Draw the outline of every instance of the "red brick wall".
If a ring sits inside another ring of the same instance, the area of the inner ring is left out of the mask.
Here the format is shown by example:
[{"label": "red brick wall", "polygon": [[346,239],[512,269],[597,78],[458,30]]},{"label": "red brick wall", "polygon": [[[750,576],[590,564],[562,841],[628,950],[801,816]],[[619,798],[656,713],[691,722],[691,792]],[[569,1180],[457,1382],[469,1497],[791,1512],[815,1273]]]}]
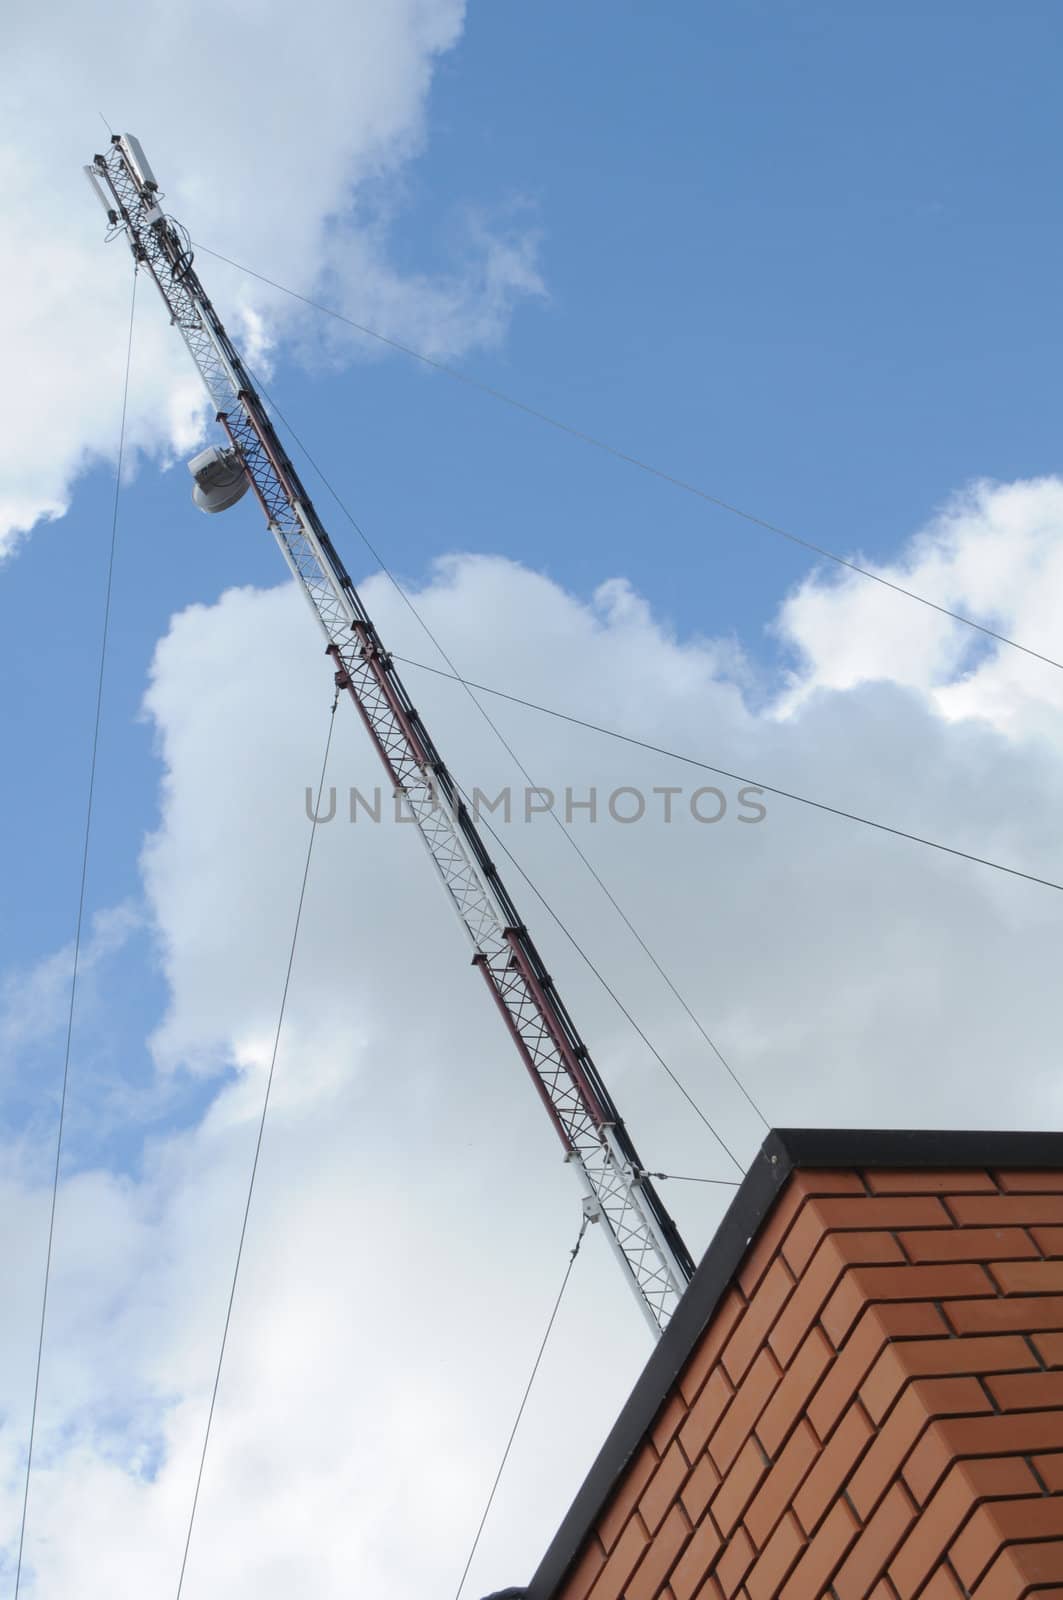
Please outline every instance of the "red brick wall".
[{"label": "red brick wall", "polygon": [[1016,1599],[1031,1593],[1063,1600],[1063,1172],[802,1172],[794,1173],[560,1590],[557,1600],[861,1600]]}]

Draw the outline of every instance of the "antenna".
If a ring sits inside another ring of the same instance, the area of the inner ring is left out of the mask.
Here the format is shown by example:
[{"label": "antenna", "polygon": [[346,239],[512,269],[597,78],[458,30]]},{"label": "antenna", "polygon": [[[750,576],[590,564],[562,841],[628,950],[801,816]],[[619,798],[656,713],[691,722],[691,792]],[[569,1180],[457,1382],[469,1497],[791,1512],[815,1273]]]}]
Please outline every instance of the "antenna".
[{"label": "antenna", "polygon": [[338,687],[350,696],[394,788],[414,821],[471,946],[472,955],[584,1191],[584,1214],[600,1224],[655,1336],[663,1330],[693,1273],[693,1260],[642,1163],[613,1101],[491,857],[455,782],[421,720],[329,535],[271,423],[252,381],[196,273],[186,231],[160,210],[161,192],[138,140],[122,133],[85,169],[139,264],[149,272],[211,396],[226,444],[199,454],[192,463],[197,505],[217,512],[234,503],[249,483],[282,556],[317,619]]}]

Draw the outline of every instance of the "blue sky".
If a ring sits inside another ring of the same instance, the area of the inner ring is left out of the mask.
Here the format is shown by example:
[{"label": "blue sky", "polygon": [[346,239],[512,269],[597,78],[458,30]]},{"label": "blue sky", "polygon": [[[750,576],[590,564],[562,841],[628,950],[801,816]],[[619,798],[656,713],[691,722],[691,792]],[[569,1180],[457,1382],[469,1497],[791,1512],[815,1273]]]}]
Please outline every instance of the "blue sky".
[{"label": "blue sky", "polygon": [[[463,362],[474,376],[838,552],[888,558],[949,494],[975,477],[1006,480],[1052,471],[1059,457],[1053,316],[1063,255],[1055,156],[1063,117],[1055,90],[1063,48],[1050,5],[857,7],[846,4],[675,6],[660,12],[587,2],[474,8],[462,40],[441,64],[428,107],[428,146],[403,175],[394,253],[409,272],[429,272],[459,244],[455,216],[497,206],[540,233],[546,296],[519,307],[503,344]],[[417,581],[437,556],[454,550],[504,552],[586,595],[606,575],[624,575],[682,632],[733,632],[768,672],[779,654],[764,628],[779,601],[810,566],[805,553],[396,355],[332,372],[295,365],[281,352],[271,391],[395,571]],[[43,955],[68,929],[112,488],[105,468],[83,479],[68,517],[40,532],[3,576],[0,617],[18,692],[6,698],[3,738],[21,773],[2,847],[11,908],[2,932],[5,963]],[[90,899],[135,891],[133,836],[151,820],[150,734],[135,718],[150,652],[172,611],[234,583],[274,581],[278,559],[246,508],[238,526],[190,518],[181,467],[159,479],[148,469],[124,494]],[[371,570],[371,560],[321,491],[318,497],[356,574]],[[205,243],[242,257],[239,218]],[[204,257],[201,275],[221,292],[230,270]],[[70,715],[69,736],[57,743],[49,732],[61,707]],[[911,610],[899,599],[894,615],[901,650]],[[160,316],[149,288],[141,315]]]},{"label": "blue sky", "polygon": [[[73,933],[113,487],[113,443],[129,287],[124,245],[106,246],[76,168],[102,141],[96,106],[140,136],[182,220],[203,243],[438,353],[472,376],[734,503],[1058,654],[1051,606],[1063,509],[1059,462],[1057,307],[1061,262],[1059,23],[1050,4],[677,3],[653,8],[593,0],[395,7],[395,37],[376,42],[374,8],[312,0],[316,26],[340,30],[352,77],[349,104],[302,87],[283,126],[256,100],[255,52],[273,49],[260,27],[231,107],[192,100],[186,120],[91,54],[83,74],[74,33],[58,66],[25,24],[25,84],[48,61],[49,128],[72,278],[59,279],[40,183],[23,314],[43,313],[21,359],[52,375],[46,400],[9,394],[10,475],[55,426],[57,463],[34,467],[37,503],[73,484],[66,513],[31,530],[0,565],[6,825],[0,832],[0,1101],[5,1159],[38,1223],[65,1026],[64,951]],[[200,275],[237,325],[249,305],[267,320],[271,392],[393,570],[414,588],[456,663],[509,689],[602,719],[1059,879],[1060,705],[1052,671],[991,650],[859,579],[810,587],[807,554],[401,355],[370,351],[199,256]],[[168,413],[183,355],[149,283],[141,281],[134,352],[136,472],[123,489],[86,909],[118,932],[84,983],[74,1036],[67,1168],[133,1210],[148,1256],[185,1263],[184,1207],[234,1213],[248,1149],[226,1139],[250,1125],[282,951],[257,948],[287,918],[303,786],[313,777],[330,688],[314,629],[273,593],[219,600],[236,586],[272,591],[285,573],[252,503],[209,521],[195,511]],[[1029,1067],[1014,1119],[1035,1126],[1058,1114],[1050,982],[1060,943],[1053,903],[823,823],[773,814],[762,837],[591,839],[629,903],[778,1121],[1006,1119],[998,1062],[1010,1027]],[[320,879],[305,1010],[292,1018],[310,1085],[281,1118],[291,1194],[314,1196],[318,1149],[349,1132],[346,1175],[375,1169],[401,1115],[412,1115],[422,1171],[407,1187],[382,1172],[410,1257],[426,1275],[476,1242],[498,1274],[513,1264],[482,1219],[507,1171],[492,1135],[515,1111],[470,1066],[503,1050],[478,989],[450,990],[463,956],[418,851],[335,834]],[[229,1237],[218,1231],[216,1271],[155,1288],[182,1333],[158,1371],[128,1334],[149,1417],[129,1444],[179,1472],[196,1433]],[[685,1071],[703,1071],[670,1008],[545,836],[525,843],[534,870]],[[526,1132],[535,1179],[507,1194],[527,1259],[511,1281],[514,1315],[534,1322],[569,1232],[564,1175]],[[547,951],[593,1038],[602,1040],[651,1148],[710,1159],[637,1068],[579,963],[547,927]],[[451,1491],[463,1508],[476,1501],[497,1441],[460,1399],[493,1347],[461,1338],[480,1272],[447,1307],[453,1387],[428,1363],[416,1381],[469,1430]],[[503,1558],[540,1549],[572,1485],[543,1485],[529,1460],[481,1581],[520,1581]],[[572,1423],[574,1480],[645,1354],[632,1311]],[[507,708],[501,721],[536,770],[628,779],[622,758]],[[504,773],[485,731],[443,685],[410,680],[459,776]],[[140,1292],[119,1225],[98,1273],[107,1311],[78,1313],[77,1277],[59,1302],[92,1351]],[[421,1590],[390,1502],[364,1570],[402,1600]],[[357,582],[375,565],[308,468],[305,479]],[[231,1006],[199,960],[233,906]],[[437,1125],[464,1109],[454,1148],[479,1148],[479,1173],[446,1164]],[[608,1262],[579,1303],[578,1326],[600,1342]],[[382,584],[369,590],[402,649],[425,654]],[[760,1135],[711,1078],[745,1159]],[[46,118],[3,135],[31,170]],[[719,1212],[707,1198],[682,1202],[699,1249]],[[55,1438],[79,1439],[76,1404],[55,1399]],[[127,1415],[120,1382],[101,1378],[101,1416]],[[340,771],[373,780],[352,727]],[[35,1314],[37,1255],[26,1247],[26,1328]],[[119,1588],[144,1582],[151,1565],[106,1569]],[[947,505],[954,510],[920,551],[909,543]],[[143,710],[152,660],[166,634],[150,715]],[[369,1094],[364,1075],[383,1049],[390,1069]],[[953,497],[983,479],[1005,486],[956,504]],[[483,1099],[469,1109],[458,1092],[467,1071]],[[365,1203],[335,1180],[344,1218]],[[461,290],[448,325],[433,294]],[[64,1367],[45,1394],[78,1394]],[[246,818],[246,882],[234,870]],[[101,1476],[100,1504],[127,1504]]]}]

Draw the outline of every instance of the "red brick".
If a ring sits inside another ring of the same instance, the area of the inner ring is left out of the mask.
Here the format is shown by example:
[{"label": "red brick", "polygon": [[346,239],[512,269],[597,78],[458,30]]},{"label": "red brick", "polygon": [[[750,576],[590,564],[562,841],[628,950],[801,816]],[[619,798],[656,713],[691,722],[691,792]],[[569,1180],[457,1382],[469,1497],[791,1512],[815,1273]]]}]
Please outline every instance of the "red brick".
[{"label": "red brick", "polygon": [[936,1424],[932,1425],[917,1444],[903,1467],[902,1477],[919,1505],[926,1503],[956,1459]]},{"label": "red brick", "polygon": [[1038,1248],[1042,1255],[1049,1258],[1063,1256],[1063,1227],[1035,1227],[1030,1230]]},{"label": "red brick", "polygon": [[677,1429],[685,1419],[688,1408],[681,1393],[673,1391],[660,1409],[651,1430],[650,1438],[657,1453],[661,1455],[665,1452]]},{"label": "red brick", "polygon": [[649,1542],[648,1534],[636,1512],[627,1522],[588,1596],[588,1600],[616,1600],[622,1593],[637,1563],[641,1558]]},{"label": "red brick", "polygon": [[1010,1546],[1001,1552],[974,1592],[976,1600],[1018,1600],[1034,1588],[1044,1600],[1045,1585],[1063,1580],[1063,1542],[1057,1541],[1050,1543],[1036,1543]]},{"label": "red brick", "polygon": [[682,1447],[688,1459],[693,1462],[704,1449],[708,1439],[732,1397],[732,1387],[725,1374],[718,1367],[702,1389],[678,1435]]},{"label": "red brick", "polygon": [[1038,1252],[1029,1234],[1023,1229],[1017,1227],[979,1229],[955,1228],[943,1230],[924,1230],[899,1234],[900,1242],[911,1260],[916,1263],[943,1261],[987,1261],[1037,1257]]},{"label": "red brick", "polygon": [[836,1346],[839,1346],[866,1303],[885,1300],[932,1300],[936,1302],[978,1294],[993,1295],[993,1287],[984,1269],[977,1264],[942,1264],[930,1266],[868,1267],[849,1269],[830,1299],[821,1318],[824,1327]]},{"label": "red brick", "polygon": [[863,1264],[903,1264],[904,1257],[897,1243],[888,1232],[856,1232],[831,1234],[824,1238],[804,1270],[795,1290],[770,1333],[769,1344],[782,1365],[787,1365],[847,1266]]},{"label": "red brick", "polygon": [[847,1479],[854,1464],[862,1454],[874,1431],[862,1407],[857,1402],[846,1412],[794,1499],[794,1508],[807,1534],[812,1533]]},{"label": "red brick", "polygon": [[787,1511],[748,1575],[745,1587],[751,1600],[773,1600],[804,1548],[805,1542],[804,1536],[792,1513]]},{"label": "red brick", "polygon": [[1017,1335],[975,1337],[958,1340],[906,1341],[886,1346],[860,1391],[860,1398],[875,1424],[881,1421],[901,1390],[913,1377],[922,1376],[1012,1372],[1035,1367],[1035,1357],[1027,1342]]},{"label": "red brick", "polygon": [[1004,1545],[1024,1540],[1063,1538],[1063,1499],[1040,1496],[1023,1500],[1004,1500],[980,1507],[954,1541],[950,1550],[950,1561],[960,1579],[968,1589],[973,1588]]},{"label": "red brick", "polygon": [[901,1484],[894,1483],[865,1527],[834,1579],[833,1588],[838,1600],[863,1600],[883,1572],[916,1516],[914,1504]]},{"label": "red brick", "polygon": [[706,1574],[710,1571],[723,1547],[723,1541],[711,1518],[705,1518],[695,1529],[690,1541],[671,1574],[671,1585],[677,1600],[689,1600],[696,1594],[700,1600],[707,1600],[714,1590],[701,1587]]},{"label": "red brick", "polygon": [[964,1225],[981,1226],[1051,1224],[1063,1224],[1063,1193],[1050,1194],[1007,1194],[995,1196],[983,1195],[951,1195],[945,1198],[948,1209],[956,1221]]},{"label": "red brick", "polygon": [[819,1452],[819,1442],[807,1421],[802,1417],[745,1515],[745,1524],[758,1548],[763,1548],[785,1508],[791,1504]]},{"label": "red brick", "polygon": [[635,1508],[646,1484],[656,1469],[658,1462],[656,1453],[650,1444],[645,1444],[625,1472],[624,1476],[606,1510],[598,1519],[598,1532],[607,1553],[611,1550]]},{"label": "red brick", "polygon": [[1002,1262],[998,1264],[991,1264],[989,1270],[1004,1294],[1041,1295],[1063,1292],[1063,1261],[1050,1260],[1030,1262]]},{"label": "red brick", "polygon": [[726,1472],[752,1431],[762,1411],[778,1384],[781,1375],[780,1370],[769,1350],[763,1350],[754,1363],[744,1381],[736,1391],[731,1403],[709,1440],[709,1452],[717,1469],[722,1473]]},{"label": "red brick", "polygon": [[1063,1192],[1063,1170],[1054,1170],[997,1172],[995,1176],[1001,1189],[1008,1193],[1021,1192]]},{"label": "red brick", "polygon": [[753,1295],[765,1272],[779,1252],[782,1237],[797,1211],[804,1202],[804,1197],[796,1193],[789,1196],[782,1194],[767,1223],[753,1239],[741,1266],[735,1277],[735,1282],[743,1297],[748,1298]]},{"label": "red brick", "polygon": [[[1063,1497],[1036,1495],[1023,1499],[1005,1499],[983,1508],[976,1514],[993,1522],[1001,1535],[1001,1543],[1029,1542],[1038,1539],[1063,1539]],[[964,1576],[953,1555],[952,1561],[959,1576]]]},{"label": "red brick", "polygon": [[933,1575],[920,1596],[920,1600],[963,1600],[964,1592],[948,1565],[944,1563]]},{"label": "red brick", "polygon": [[874,1194],[937,1194],[975,1192],[995,1193],[997,1186],[987,1172],[979,1170],[949,1171],[905,1170],[890,1169],[881,1171],[868,1170],[863,1176]]},{"label": "red brick", "polygon": [[947,1227],[949,1218],[940,1201],[932,1196],[902,1197],[885,1196],[876,1198],[843,1197],[809,1200],[783,1245],[783,1255],[795,1273],[802,1274],[823,1235],[834,1231],[883,1229],[888,1230],[925,1226]]},{"label": "red brick", "polygon": [[1063,1332],[1055,1333],[1039,1333],[1033,1337],[1032,1342],[1041,1360],[1049,1367],[1063,1367]]},{"label": "red brick", "polygon": [[949,1331],[939,1310],[930,1304],[897,1302],[869,1307],[863,1314],[810,1403],[807,1416],[822,1440],[826,1440],[842,1412],[851,1400],[883,1346],[891,1339],[901,1339],[911,1336],[946,1336]]},{"label": "red brick", "polygon": [[986,1378],[986,1383],[998,1407],[1003,1411],[1036,1410],[1063,1407],[1063,1371],[1051,1372],[1038,1371]]},{"label": "red brick", "polygon": [[947,1377],[914,1380],[895,1406],[848,1484],[847,1493],[858,1515],[865,1520],[896,1474],[930,1419],[936,1416],[962,1416],[968,1419],[972,1413],[990,1412],[990,1404],[977,1380],[969,1377]]},{"label": "red brick", "polygon": [[679,1554],[690,1535],[690,1525],[681,1507],[676,1504],[671,1510],[653,1539],[634,1575],[624,1590],[624,1600],[656,1600]]},{"label": "red brick", "polygon": [[679,1378],[679,1388],[688,1405],[692,1403],[717,1363],[724,1345],[745,1310],[745,1300],[732,1288],[722,1299],[709,1325]]},{"label": "red brick", "polygon": [[638,1509],[649,1532],[653,1535],[677,1497],[688,1472],[687,1462],[678,1442],[673,1442],[639,1498]]},{"label": "red brick", "polygon": [[592,1533],[586,1544],[585,1548],[566,1578],[562,1592],[565,1600],[585,1600],[604,1564],[605,1554],[599,1539]]},{"label": "red brick", "polygon": [[724,1348],[722,1359],[723,1366],[732,1382],[737,1384],[749,1369],[782,1307],[793,1289],[793,1279],[784,1262],[777,1258],[765,1274],[757,1291]]},{"label": "red brick", "polygon": [[1057,1454],[1033,1456],[1033,1464],[1041,1479],[1050,1492],[1057,1493],[1063,1490],[1063,1455]]},{"label": "red brick", "polygon": [[919,1503],[924,1502],[950,1464],[960,1457],[1021,1455],[1063,1449],[1063,1412],[1046,1411],[950,1418],[933,1423],[904,1466],[905,1481]]},{"label": "red brick", "polygon": [[712,1514],[723,1535],[729,1536],[745,1511],[768,1467],[763,1453],[755,1439],[750,1439],[738,1456],[723,1482],[711,1505]]},{"label": "red brick", "polygon": [[681,1501],[692,1523],[698,1523],[722,1479],[707,1454],[703,1454],[696,1463],[681,1493]]},{"label": "red brick", "polygon": [[757,1435],[769,1456],[775,1457],[827,1367],[834,1358],[834,1351],[818,1326],[812,1328],[791,1363],[756,1425]]},{"label": "red brick", "polygon": [[782,1600],[808,1600],[812,1597],[821,1597],[828,1586],[830,1579],[859,1533],[859,1525],[845,1500],[836,1501],[781,1591]]},{"label": "red brick", "polygon": [[1043,1296],[987,1300],[957,1300],[942,1307],[955,1332],[961,1334],[1011,1331],[1032,1332],[1053,1329],[1063,1329],[1063,1296]]},{"label": "red brick", "polygon": [[1036,1491],[1036,1480],[1026,1463],[1018,1457],[1001,1457],[955,1463],[933,1495],[890,1566],[890,1576],[901,1596],[914,1595],[931,1570],[943,1557],[956,1533],[973,1507],[982,1500],[1030,1493]]},{"label": "red brick", "polygon": [[766,1221],[762,1224],[737,1276],[738,1286],[748,1299],[754,1292],[764,1272],[779,1249],[796,1215],[809,1197],[844,1194],[864,1195],[866,1191],[857,1173],[844,1171],[800,1171],[792,1175]]},{"label": "red brick", "polygon": [[755,1552],[744,1527],[740,1527],[728,1543],[717,1564],[716,1576],[725,1596],[730,1600],[744,1579],[755,1557]]}]

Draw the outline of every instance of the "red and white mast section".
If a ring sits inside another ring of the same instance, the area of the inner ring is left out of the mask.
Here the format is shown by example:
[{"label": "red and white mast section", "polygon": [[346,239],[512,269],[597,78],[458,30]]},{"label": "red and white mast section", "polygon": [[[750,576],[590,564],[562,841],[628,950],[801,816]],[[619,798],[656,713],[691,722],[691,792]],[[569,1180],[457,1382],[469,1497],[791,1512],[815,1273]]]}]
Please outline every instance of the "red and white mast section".
[{"label": "red and white mast section", "polygon": [[161,193],[137,139],[114,135],[108,150],[85,169],[116,231],[124,233],[135,260],[149,272],[210,393],[227,445],[196,458],[197,502],[207,509],[224,509],[250,483],[287,565],[314,612],[334,665],[336,684],[351,696],[397,795],[401,795],[471,943],[473,955],[584,1190],[586,1213],[600,1222],[655,1335],[663,1331],[693,1271],[693,1260],[645,1170],[623,1122],[494,865],[461,794],[432,742],[245,369],[195,271],[188,235],[160,209]]}]

